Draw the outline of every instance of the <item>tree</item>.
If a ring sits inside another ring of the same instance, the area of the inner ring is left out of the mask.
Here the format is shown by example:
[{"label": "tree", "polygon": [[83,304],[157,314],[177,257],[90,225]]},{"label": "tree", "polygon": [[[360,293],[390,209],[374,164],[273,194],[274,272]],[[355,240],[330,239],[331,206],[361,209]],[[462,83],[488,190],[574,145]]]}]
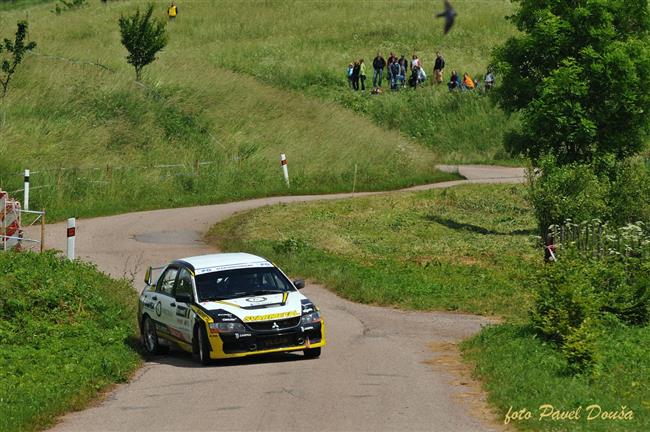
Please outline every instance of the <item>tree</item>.
[{"label": "tree", "polygon": [[122,43],[128,51],[127,62],[134,66],[136,74],[136,81],[140,81],[141,77],[142,69],[156,59],[156,54],[167,45],[167,38],[164,21],[156,20],[152,19],[154,7],[151,3],[145,12],[142,16],[138,8],[134,15],[128,17],[120,16],[119,23]]},{"label": "tree", "polygon": [[24,21],[17,22],[17,29],[14,41],[5,38],[3,43],[0,44],[0,56],[6,51],[7,56],[2,56],[1,61],[1,67],[2,75],[0,78],[0,84],[2,87],[2,94],[0,98],[4,99],[8,91],[8,87],[17,67],[22,61],[26,53],[32,50],[36,47],[36,42],[31,42],[25,43],[28,28],[28,24]]},{"label": "tree", "polygon": [[511,38],[494,52],[495,69],[502,77],[500,87],[493,92],[499,105],[509,114],[521,113],[520,125],[506,134],[505,145],[511,154],[528,156],[535,166],[544,155],[552,155],[559,165],[597,161],[602,156],[623,159],[642,150],[649,129],[650,113],[650,52],[649,44],[650,23],[647,0],[516,0],[521,4],[515,14],[509,18],[522,34]]}]

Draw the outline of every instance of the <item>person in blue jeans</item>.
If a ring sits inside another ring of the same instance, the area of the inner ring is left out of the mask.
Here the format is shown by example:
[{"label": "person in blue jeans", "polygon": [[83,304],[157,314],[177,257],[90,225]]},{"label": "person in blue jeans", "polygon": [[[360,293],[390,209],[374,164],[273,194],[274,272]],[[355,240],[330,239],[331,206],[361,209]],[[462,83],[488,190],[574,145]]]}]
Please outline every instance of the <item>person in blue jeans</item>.
[{"label": "person in blue jeans", "polygon": [[378,51],[377,55],[373,61],[373,88],[381,87],[383,75],[383,71],[386,66],[386,61],[381,55]]}]

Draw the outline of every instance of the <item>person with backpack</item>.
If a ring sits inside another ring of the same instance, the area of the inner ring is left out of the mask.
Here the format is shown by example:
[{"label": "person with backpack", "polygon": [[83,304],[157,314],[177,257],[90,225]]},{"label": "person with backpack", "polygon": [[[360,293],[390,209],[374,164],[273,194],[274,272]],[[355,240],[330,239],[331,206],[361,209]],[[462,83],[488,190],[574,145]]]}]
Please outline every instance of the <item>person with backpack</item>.
[{"label": "person with backpack", "polygon": [[434,66],[434,73],[435,81],[437,84],[441,84],[443,80],[443,72],[445,65],[445,61],[440,52],[436,52],[436,58]]},{"label": "person with backpack", "polygon": [[383,75],[383,71],[386,66],[386,60],[381,56],[380,52],[377,52],[377,55],[373,61],[373,88],[381,87]]}]

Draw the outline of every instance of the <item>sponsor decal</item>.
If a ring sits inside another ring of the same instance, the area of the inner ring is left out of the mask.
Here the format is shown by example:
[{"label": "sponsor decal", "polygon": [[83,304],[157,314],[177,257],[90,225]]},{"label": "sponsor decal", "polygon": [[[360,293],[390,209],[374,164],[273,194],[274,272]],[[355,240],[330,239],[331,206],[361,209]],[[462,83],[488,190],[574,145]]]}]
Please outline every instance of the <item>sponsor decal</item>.
[{"label": "sponsor decal", "polygon": [[162,312],[162,306],[160,301],[158,301],[155,307],[155,311],[157,316],[160,317]]},{"label": "sponsor decal", "polygon": [[246,302],[247,301],[250,303],[260,303],[268,300],[267,299],[266,297],[249,297],[251,298],[246,298]]},{"label": "sponsor decal", "polygon": [[279,324],[278,326],[277,322],[274,322],[272,326],[272,329],[277,330],[279,330]]},{"label": "sponsor decal", "polygon": [[243,319],[243,321],[248,322],[262,321],[273,320],[296,317],[302,315],[297,311],[288,311],[290,312],[275,313],[266,315],[248,316]]},{"label": "sponsor decal", "polygon": [[273,267],[272,263],[264,262],[258,262],[254,263],[242,264],[238,264],[219,266],[212,267],[200,269],[196,270],[196,274],[203,274],[215,272],[223,270],[227,270],[245,268]]}]

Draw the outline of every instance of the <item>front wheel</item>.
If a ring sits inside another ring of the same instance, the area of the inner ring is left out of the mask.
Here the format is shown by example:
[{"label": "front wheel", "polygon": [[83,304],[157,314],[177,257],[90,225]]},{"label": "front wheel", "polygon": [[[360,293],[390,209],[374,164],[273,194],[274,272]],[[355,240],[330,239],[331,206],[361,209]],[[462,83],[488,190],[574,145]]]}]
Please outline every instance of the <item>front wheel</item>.
[{"label": "front wheel", "polygon": [[202,365],[211,365],[210,348],[206,330],[204,325],[199,325],[197,331],[196,338],[196,346],[195,351],[197,355],[198,359]]},{"label": "front wheel", "polygon": [[153,355],[161,354],[165,351],[159,342],[156,330],[155,325],[151,319],[146,315],[142,324],[142,341],[145,349],[148,354]]},{"label": "front wheel", "polygon": [[313,358],[317,358],[320,356],[321,352],[321,347],[317,348],[306,349],[304,351],[303,349],[304,357],[309,359]]}]

